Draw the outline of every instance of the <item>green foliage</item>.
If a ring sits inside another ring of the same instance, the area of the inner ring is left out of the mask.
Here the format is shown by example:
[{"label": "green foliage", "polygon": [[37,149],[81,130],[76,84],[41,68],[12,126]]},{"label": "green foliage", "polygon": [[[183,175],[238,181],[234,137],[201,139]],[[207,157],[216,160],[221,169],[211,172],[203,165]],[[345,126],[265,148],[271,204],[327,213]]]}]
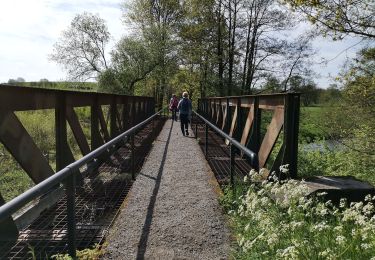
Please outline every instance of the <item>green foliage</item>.
[{"label": "green foliage", "polygon": [[[315,197],[305,197],[308,190],[304,184],[293,180],[281,182],[263,182],[259,184],[250,184],[242,195],[235,196],[227,191],[222,199],[225,203],[228,214],[232,221],[232,225],[238,246],[233,254],[233,259],[369,259],[375,255],[375,221],[372,217],[374,213],[374,199],[370,196],[366,197],[366,203],[361,202],[349,205],[343,199],[338,207],[333,206],[331,202],[321,202],[319,195]],[[257,173],[251,173],[250,178],[256,177]]]},{"label": "green foliage", "polygon": [[[139,39],[135,37],[123,37],[117,44],[111,54],[112,56],[112,63],[111,68],[102,73],[99,78],[99,88],[105,92],[121,94],[127,94],[134,95],[137,82],[145,80],[158,64],[157,55],[152,45],[147,43],[143,39]],[[142,86],[141,91],[145,92],[143,84]]]},{"label": "green foliage", "polygon": [[[97,244],[91,248],[84,249],[82,250],[78,250],[76,251],[77,259],[80,260],[98,260],[104,253],[104,249],[103,251],[102,245]],[[62,260],[71,260],[72,258],[67,254],[59,254],[51,256],[51,259]]]},{"label": "green foliage", "polygon": [[84,91],[88,91],[92,92],[97,90],[97,83],[93,82],[72,82],[68,81],[56,82],[44,81],[42,80],[38,82],[20,82],[8,83],[8,85],[11,85],[28,87],[45,88],[50,89],[65,90]]},{"label": "green foliage", "polygon": [[309,21],[314,24],[320,33],[325,36],[330,35],[335,40],[341,40],[345,35],[350,34],[360,36],[364,38],[373,39],[375,38],[375,32],[374,28],[375,20],[373,15],[375,11],[375,7],[372,0],[351,1],[341,0],[334,1],[334,0],[321,1],[315,0],[283,0],[283,2],[289,4],[293,10],[297,10],[304,14]]},{"label": "green foliage", "polygon": [[98,81],[99,91],[108,93],[119,94],[126,94],[127,90],[125,87],[123,87],[119,79],[118,78],[117,72],[113,69],[109,69],[100,74]]},{"label": "green foliage", "polygon": [[327,132],[327,130],[323,124],[321,118],[324,117],[325,111],[327,111],[330,109],[327,107],[301,107],[300,110],[299,138],[299,143],[309,143],[320,140],[329,139],[329,135]]},{"label": "green foliage", "polygon": [[55,121],[54,110],[40,110],[36,111],[15,112],[17,116],[22,123],[41,151],[48,152],[54,150],[55,146],[55,128],[54,130]]},{"label": "green foliage", "polygon": [[314,151],[304,149],[303,145],[300,145],[300,148],[298,156],[298,175],[303,178],[317,175],[324,176],[353,176],[361,180],[367,181],[375,185],[375,156],[362,153],[345,147],[346,146],[333,150],[323,146],[323,149],[321,149]]},{"label": "green foliage", "polygon": [[70,77],[76,80],[86,80],[95,77],[108,67],[105,55],[105,47],[109,40],[110,36],[105,21],[98,16],[90,13],[85,12],[75,16],[72,21],[69,28],[63,31],[62,35],[58,42],[54,46],[53,54],[50,55],[50,59],[63,66],[67,71]]},{"label": "green foliage", "polygon": [[0,188],[1,194],[6,202],[11,200],[33,186],[34,184],[28,176],[11,156],[11,155],[7,153],[1,145],[0,156]]}]

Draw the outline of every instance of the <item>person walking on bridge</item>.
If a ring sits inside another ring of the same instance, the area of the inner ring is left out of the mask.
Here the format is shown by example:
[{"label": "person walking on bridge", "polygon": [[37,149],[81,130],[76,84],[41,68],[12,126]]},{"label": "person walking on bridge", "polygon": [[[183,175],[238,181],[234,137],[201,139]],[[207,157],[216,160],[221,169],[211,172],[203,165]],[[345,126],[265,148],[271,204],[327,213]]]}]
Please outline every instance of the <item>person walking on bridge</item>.
[{"label": "person walking on bridge", "polygon": [[170,100],[169,108],[172,113],[172,120],[173,120],[177,121],[177,117],[176,112],[177,112],[177,108],[179,101],[176,95],[174,94],[173,94],[171,99]]},{"label": "person walking on bridge", "polygon": [[187,136],[189,135],[188,126],[189,122],[189,118],[191,118],[192,108],[192,104],[188,97],[189,97],[188,92],[183,92],[182,96],[183,98],[179,101],[177,109],[178,109],[180,114],[181,130],[184,136],[186,135]]}]

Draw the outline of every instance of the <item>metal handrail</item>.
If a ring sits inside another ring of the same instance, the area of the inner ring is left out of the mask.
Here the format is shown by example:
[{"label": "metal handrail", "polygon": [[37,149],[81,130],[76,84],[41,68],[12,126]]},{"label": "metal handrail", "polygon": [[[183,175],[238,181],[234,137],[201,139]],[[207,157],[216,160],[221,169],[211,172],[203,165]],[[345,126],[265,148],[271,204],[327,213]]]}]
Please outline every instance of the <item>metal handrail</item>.
[{"label": "metal handrail", "polygon": [[[233,146],[240,150],[244,154],[249,157],[251,165],[255,170],[259,170],[259,164],[258,155],[254,152],[244,146],[232,137],[213,124],[201,115],[195,111],[193,111],[195,114],[197,116],[206,123],[206,137],[207,139],[207,133],[208,129],[207,126],[214,130],[216,132],[220,135],[227,140],[228,140],[231,145],[231,161],[233,152],[232,146]],[[207,140],[206,139],[206,144],[207,144]]]},{"label": "metal handrail", "polygon": [[[44,194],[56,185],[64,181],[69,181],[73,182],[73,184],[70,184],[70,190],[74,191],[74,175],[78,171],[80,167],[97,158],[103,153],[108,151],[113,148],[121,141],[126,141],[129,137],[134,135],[136,131],[152,120],[164,111],[164,109],[162,109],[145,120],[109,141],[100,147],[94,150],[86,155],[80,159],[70,164],[50,177],[41,182],[36,185],[0,207],[0,222],[4,221],[7,218],[31,201]],[[75,245],[69,251],[70,256],[75,256]]]}]

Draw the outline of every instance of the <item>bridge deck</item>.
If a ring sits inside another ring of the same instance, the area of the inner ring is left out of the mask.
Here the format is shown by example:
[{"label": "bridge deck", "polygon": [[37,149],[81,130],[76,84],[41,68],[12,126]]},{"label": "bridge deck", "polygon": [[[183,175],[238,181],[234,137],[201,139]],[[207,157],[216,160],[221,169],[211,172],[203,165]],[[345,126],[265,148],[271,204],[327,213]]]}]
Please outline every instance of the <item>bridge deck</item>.
[{"label": "bridge deck", "polygon": [[230,235],[220,208],[217,201],[218,190],[217,183],[205,159],[196,139],[192,137],[183,137],[181,133],[179,123],[168,120],[158,137],[125,202],[122,210],[110,231],[105,259],[144,259],[227,259],[230,248]]}]

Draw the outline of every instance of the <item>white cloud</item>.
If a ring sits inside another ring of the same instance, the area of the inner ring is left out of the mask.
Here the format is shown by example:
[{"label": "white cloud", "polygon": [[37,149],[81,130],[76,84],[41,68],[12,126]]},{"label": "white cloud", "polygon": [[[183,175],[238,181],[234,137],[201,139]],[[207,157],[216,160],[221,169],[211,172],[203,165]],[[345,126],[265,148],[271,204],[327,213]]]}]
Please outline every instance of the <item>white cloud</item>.
[{"label": "white cloud", "polygon": [[42,78],[47,78],[50,80],[60,80],[66,78],[64,71],[54,63],[48,60],[48,56],[52,51],[53,45],[58,39],[62,31],[67,28],[75,15],[85,11],[99,14],[102,18],[106,20],[112,39],[108,49],[117,41],[118,41],[125,30],[121,20],[121,0],[109,0],[105,1],[95,0],[80,0],[79,2],[74,0],[56,0],[52,1],[46,0],[12,0],[12,1],[0,1],[0,40],[1,44],[0,55],[0,82],[6,82],[10,78],[22,77],[29,81],[37,81]]}]

